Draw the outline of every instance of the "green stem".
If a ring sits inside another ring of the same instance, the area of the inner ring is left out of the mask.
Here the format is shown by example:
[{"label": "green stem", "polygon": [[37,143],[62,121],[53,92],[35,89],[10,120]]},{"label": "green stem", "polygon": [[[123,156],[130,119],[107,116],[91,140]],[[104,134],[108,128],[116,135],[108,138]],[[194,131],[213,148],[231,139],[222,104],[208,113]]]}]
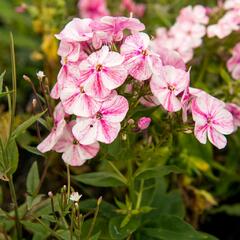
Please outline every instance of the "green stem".
[{"label": "green stem", "polygon": [[132,203],[134,203],[134,185],[133,176],[132,178],[133,174],[132,163],[131,158],[128,158],[127,162],[128,174],[128,185],[129,193],[131,200]]},{"label": "green stem", "polygon": [[72,238],[73,236],[73,223],[74,219],[73,221],[74,215],[74,209],[72,208],[71,218],[70,231],[70,240],[74,239]]},{"label": "green stem", "polygon": [[96,222],[97,216],[99,212],[100,205],[102,200],[102,197],[100,197],[97,202],[97,205],[94,215],[89,231],[87,236],[87,240],[89,240],[93,231],[94,227]]},{"label": "green stem", "polygon": [[17,201],[16,194],[12,178],[12,176],[9,176],[9,182],[8,182],[9,184],[10,192],[12,200],[12,201],[14,204],[15,218],[15,222],[17,233],[17,238],[20,240],[22,239],[22,233],[20,221],[19,216],[18,210],[18,206]]},{"label": "green stem", "polygon": [[67,170],[67,204],[69,202],[70,194],[71,183],[70,180],[70,169],[68,164],[66,164]]}]

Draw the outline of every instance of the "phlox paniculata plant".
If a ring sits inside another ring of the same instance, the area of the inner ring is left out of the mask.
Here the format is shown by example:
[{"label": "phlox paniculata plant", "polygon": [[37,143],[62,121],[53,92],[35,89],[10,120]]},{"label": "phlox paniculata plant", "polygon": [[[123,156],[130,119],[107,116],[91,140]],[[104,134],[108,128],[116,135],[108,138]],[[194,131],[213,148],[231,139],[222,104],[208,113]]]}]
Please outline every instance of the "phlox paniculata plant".
[{"label": "phlox paniculata plant", "polygon": [[[160,35],[153,40],[144,31],[145,25],[135,18],[105,16],[96,20],[75,18],[67,24],[64,29],[55,37],[60,40],[58,53],[61,57],[62,66],[59,72],[57,81],[51,92],[51,97],[60,100],[55,109],[53,119],[54,125],[51,132],[45,140],[37,146],[42,153],[53,150],[62,154],[63,160],[68,164],[74,166],[80,166],[87,160],[95,157],[100,149],[99,143],[110,144],[117,138],[121,129],[121,123],[127,124],[131,121],[129,113],[140,103],[147,108],[157,106],[163,111],[171,113],[182,111],[182,121],[194,123],[194,135],[204,145],[208,140],[219,149],[226,147],[227,141],[225,135],[232,134],[236,121],[231,114],[235,112],[232,107],[203,91],[203,90],[190,87],[190,68],[184,64],[192,58],[193,49],[201,45],[202,38],[206,33],[206,25],[208,21],[207,9],[201,6],[183,8],[175,25],[168,31],[160,29]],[[151,116],[146,116],[138,120],[138,126],[140,130],[147,129],[151,121]],[[145,89],[146,91],[135,92],[132,85],[138,85],[140,89]],[[137,101],[132,104],[137,95]]]}]

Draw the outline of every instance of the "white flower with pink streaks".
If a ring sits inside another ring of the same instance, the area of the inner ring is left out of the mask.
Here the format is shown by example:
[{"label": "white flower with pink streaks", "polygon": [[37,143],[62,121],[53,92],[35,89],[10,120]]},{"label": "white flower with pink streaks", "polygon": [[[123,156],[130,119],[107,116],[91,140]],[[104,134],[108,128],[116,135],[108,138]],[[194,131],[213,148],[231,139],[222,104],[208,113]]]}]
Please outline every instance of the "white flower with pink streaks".
[{"label": "white flower with pink streaks", "polygon": [[171,112],[175,112],[180,110],[182,107],[182,105],[178,97],[188,86],[189,82],[189,73],[184,71],[180,69],[177,69],[171,66],[165,66],[160,69],[157,73],[153,74],[152,78],[150,82],[150,87],[153,94],[167,111]]},{"label": "white flower with pink streaks", "polygon": [[66,125],[66,122],[64,118],[66,115],[63,108],[62,103],[59,103],[55,108],[53,116],[54,120],[54,125],[50,133],[37,147],[38,150],[43,153],[47,152],[53,149],[53,148],[61,137],[63,133],[64,129]]},{"label": "white flower with pink streaks", "polygon": [[94,142],[91,144],[87,145],[83,145],[78,142],[74,137],[72,133],[72,129],[75,124],[75,121],[72,121],[67,124],[61,137],[57,142],[53,149],[57,152],[62,153],[62,158],[64,162],[72,166],[79,166],[83,165],[86,161],[86,160],[94,158],[97,154],[100,148],[100,147],[98,142]]},{"label": "white flower with pink streaks", "polygon": [[192,106],[192,113],[193,119],[195,123],[194,133],[196,137],[202,144],[206,144],[208,138],[211,143],[218,148],[221,149],[225,147],[227,143],[227,138],[223,135],[227,135],[232,133],[234,129],[233,122],[233,118],[231,113],[225,109],[225,103],[213,97],[208,94],[201,94],[198,98],[193,99]]},{"label": "white flower with pink streaks", "polygon": [[134,32],[143,31],[145,28],[144,24],[142,24],[139,20],[135,18],[119,17],[105,16],[98,20],[91,22],[91,26],[94,32],[93,43],[93,45],[95,45],[99,47],[102,45],[102,39],[104,34],[104,39],[109,41],[107,43],[111,43],[115,41],[121,41],[123,38],[123,31],[126,29],[131,30],[129,31]]},{"label": "white flower with pink streaks", "polygon": [[238,43],[233,49],[232,53],[232,57],[228,60],[227,65],[228,70],[231,72],[233,78],[237,80],[239,80],[240,78],[240,43]]},{"label": "white flower with pink streaks", "polygon": [[106,1],[107,0],[79,0],[78,5],[80,15],[82,18],[86,18],[97,19],[110,14],[107,8]]},{"label": "white flower with pink streaks", "polygon": [[101,107],[99,111],[93,116],[88,118],[77,118],[77,124],[73,128],[73,133],[76,139],[82,144],[90,144],[96,141],[98,141],[109,144],[115,140],[121,128],[120,122],[124,119],[129,108],[127,99],[122,96],[115,94],[117,93],[113,93],[107,100],[103,102]]},{"label": "white flower with pink streaks", "polygon": [[121,54],[126,57],[125,58],[124,64],[126,68],[127,68],[130,75],[136,79],[141,81],[149,79],[154,71],[154,69],[159,69],[162,65],[159,55],[158,55],[151,50],[149,46],[150,44],[150,40],[149,36],[145,33],[137,33],[127,37],[121,47]]},{"label": "white flower with pink streaks", "polygon": [[109,48],[107,46],[103,46],[100,50],[91,54],[87,59],[82,61],[79,66],[80,72],[80,77],[79,81],[84,83],[84,89],[86,93],[90,96],[95,97],[101,99],[111,94],[111,90],[115,89],[123,84],[126,79],[128,74],[127,71],[123,65],[124,57],[117,52],[109,51]]},{"label": "white flower with pink streaks", "polygon": [[84,84],[77,79],[71,78],[69,78],[64,84],[62,89],[61,91],[60,98],[61,100],[66,113],[71,114],[73,114],[77,116],[85,117],[89,117],[93,115],[99,110],[101,106],[101,102],[97,99],[90,96],[85,92]]},{"label": "white flower with pink streaks", "polygon": [[86,41],[92,38],[93,34],[92,29],[89,24],[93,21],[90,19],[85,18],[87,19],[74,18],[73,20],[68,23],[60,33],[55,35],[58,40],[64,41],[70,43],[78,43]]}]

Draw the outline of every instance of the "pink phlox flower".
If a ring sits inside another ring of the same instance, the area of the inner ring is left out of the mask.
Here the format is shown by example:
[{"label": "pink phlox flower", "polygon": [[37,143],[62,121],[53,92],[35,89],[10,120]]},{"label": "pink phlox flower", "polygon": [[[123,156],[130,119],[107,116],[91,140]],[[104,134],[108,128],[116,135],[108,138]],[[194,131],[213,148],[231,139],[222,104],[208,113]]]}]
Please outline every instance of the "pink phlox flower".
[{"label": "pink phlox flower", "polygon": [[53,149],[53,148],[56,144],[62,135],[65,127],[66,126],[66,122],[64,118],[66,115],[66,114],[61,103],[60,103],[55,107],[54,114],[54,119],[53,127],[50,133],[37,147],[37,148],[40,152],[44,153]]},{"label": "pink phlox flower", "polygon": [[198,98],[193,99],[192,106],[192,113],[193,119],[195,123],[194,133],[197,139],[204,145],[207,141],[207,137],[212,144],[218,148],[221,149],[225,147],[227,143],[226,137],[224,136],[232,133],[234,129],[233,122],[233,118],[231,113],[225,109],[225,103],[213,97],[208,94],[201,94]]},{"label": "pink phlox flower", "polygon": [[227,65],[228,70],[231,72],[233,78],[237,80],[240,79],[240,43],[239,43],[233,48],[232,53],[232,57],[228,60]]},{"label": "pink phlox flower", "polygon": [[65,110],[68,114],[73,114],[77,116],[85,117],[89,117],[93,115],[99,110],[101,106],[101,102],[99,102],[105,99],[103,99],[99,100],[95,98],[88,95],[85,91],[85,84],[78,80],[80,79],[68,78],[68,79],[63,85],[60,96],[63,106]]},{"label": "pink phlox flower", "polygon": [[84,164],[88,159],[94,158],[97,154],[100,148],[99,144],[98,142],[94,142],[91,144],[87,145],[83,145],[78,142],[74,137],[72,133],[72,129],[75,125],[75,121],[70,121],[66,126],[63,133],[57,142],[53,149],[57,152],[62,153],[62,158],[64,162],[72,166],[80,166]]},{"label": "pink phlox flower", "polygon": [[79,0],[78,5],[79,13],[82,18],[86,18],[97,19],[107,15],[109,15],[109,10],[107,9],[107,5],[105,0]]},{"label": "pink phlox flower", "polygon": [[92,29],[90,26],[92,20],[87,18],[83,19],[78,18],[74,18],[73,20],[68,23],[60,33],[55,35],[58,40],[64,41],[70,43],[78,43],[86,41],[92,38],[93,34]]},{"label": "pink phlox flower", "polygon": [[135,2],[132,0],[122,0],[121,2],[121,6],[123,9],[129,11],[127,12],[132,12],[135,16],[140,17],[142,17],[144,14],[146,8],[145,4],[139,3],[139,4]]},{"label": "pink phlox flower", "polygon": [[163,66],[172,66],[179,69],[186,70],[186,66],[183,60],[183,59],[177,51],[176,51],[161,47],[156,47],[158,48],[154,49],[159,55]]},{"label": "pink phlox flower", "polygon": [[121,47],[121,53],[125,58],[124,64],[128,71],[131,76],[138,80],[145,80],[149,79],[154,71],[154,69],[159,69],[162,65],[161,59],[160,59],[159,55],[153,52],[150,47],[150,40],[149,36],[145,33],[140,32],[142,33],[138,33],[128,36],[125,40]]},{"label": "pink phlox flower", "polygon": [[215,37],[215,36],[221,39],[225,38],[226,37],[232,33],[233,31],[237,31],[239,30],[240,18],[240,11],[238,10],[231,10],[227,12],[226,12],[224,16],[215,24],[208,26],[207,30],[207,34],[209,38]]},{"label": "pink phlox flower", "polygon": [[228,10],[231,9],[235,9],[239,10],[240,8],[240,1],[238,0],[226,0],[224,3],[224,9]]},{"label": "pink phlox flower", "polygon": [[96,141],[98,141],[109,144],[113,142],[116,138],[121,128],[120,122],[124,119],[129,108],[127,99],[122,96],[116,94],[114,91],[107,100],[103,102],[101,107],[99,111],[93,116],[88,118],[83,118],[81,117],[77,118],[77,124],[73,128],[73,133],[76,139],[82,144],[90,144]]},{"label": "pink phlox flower", "polygon": [[201,5],[200,5],[193,6],[188,6],[182,9],[181,10],[179,16],[177,17],[177,21],[180,22],[191,22],[195,24],[201,24],[205,25],[208,23],[209,19],[207,15],[207,11],[205,7]]},{"label": "pink phlox flower", "polygon": [[240,128],[240,107],[237,105],[233,103],[227,103],[226,105],[226,109],[231,113],[233,117],[233,122],[235,132],[239,126]]},{"label": "pink phlox flower", "polygon": [[128,74],[127,71],[123,65],[124,57],[117,52],[109,51],[109,48],[107,46],[103,46],[100,50],[93,53],[85,60],[82,61],[79,66],[80,72],[80,76],[79,81],[84,83],[84,90],[88,95],[99,99],[104,98],[110,94],[111,90],[115,89],[123,84],[126,79]]},{"label": "pink phlox flower", "polygon": [[179,111],[182,107],[181,101],[178,98],[188,86],[189,82],[189,73],[184,71],[180,69],[177,69],[171,66],[165,66],[160,69],[157,73],[153,74],[152,78],[150,82],[150,87],[153,94],[158,100],[164,108],[165,109],[170,112],[174,112]]},{"label": "pink phlox flower", "polygon": [[144,24],[142,24],[139,20],[135,18],[119,17],[105,16],[98,20],[91,22],[91,26],[94,32],[96,32],[94,41],[98,43],[99,44],[96,45],[101,46],[101,37],[102,37],[100,33],[103,32],[104,38],[105,39],[107,35],[108,37],[108,41],[110,41],[109,43],[116,41],[121,41],[123,38],[123,31],[126,29],[131,30],[129,31],[134,32],[143,31],[145,28]]},{"label": "pink phlox flower", "polygon": [[142,130],[144,130],[148,128],[151,122],[151,118],[147,117],[142,117],[139,119],[137,125],[138,123],[138,128]]}]

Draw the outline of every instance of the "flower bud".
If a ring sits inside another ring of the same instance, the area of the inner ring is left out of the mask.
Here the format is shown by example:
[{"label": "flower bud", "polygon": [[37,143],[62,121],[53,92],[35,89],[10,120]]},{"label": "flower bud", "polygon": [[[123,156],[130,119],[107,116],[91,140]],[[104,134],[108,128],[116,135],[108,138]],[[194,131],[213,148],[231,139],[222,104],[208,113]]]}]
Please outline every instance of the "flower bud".
[{"label": "flower bud", "polygon": [[147,117],[141,117],[138,121],[138,128],[142,130],[147,129],[149,126],[151,122],[151,118]]}]

